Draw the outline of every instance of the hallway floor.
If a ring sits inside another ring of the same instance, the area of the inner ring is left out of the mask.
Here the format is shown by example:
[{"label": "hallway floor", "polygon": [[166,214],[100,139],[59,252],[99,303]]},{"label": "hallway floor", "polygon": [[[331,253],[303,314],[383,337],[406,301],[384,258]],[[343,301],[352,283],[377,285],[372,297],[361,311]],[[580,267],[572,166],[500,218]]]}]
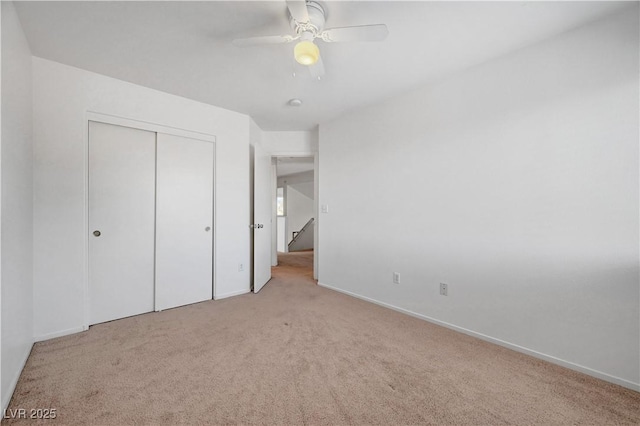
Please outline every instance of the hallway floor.
[{"label": "hallway floor", "polygon": [[297,275],[306,280],[309,279],[313,280],[313,272],[314,250],[306,250],[304,251],[290,252],[288,253],[278,252],[278,266],[272,268],[272,275],[279,277],[282,275]]}]

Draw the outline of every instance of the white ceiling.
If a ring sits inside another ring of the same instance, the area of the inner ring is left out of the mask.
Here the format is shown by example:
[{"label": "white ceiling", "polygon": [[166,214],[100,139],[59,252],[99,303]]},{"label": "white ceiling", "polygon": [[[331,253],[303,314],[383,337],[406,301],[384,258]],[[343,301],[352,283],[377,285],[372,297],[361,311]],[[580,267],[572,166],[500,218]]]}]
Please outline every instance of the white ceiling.
[{"label": "white ceiling", "polygon": [[[308,130],[345,112],[411,89],[415,86],[504,54],[581,25],[630,5],[623,2],[478,2],[322,1],[327,13],[327,28],[376,23],[387,23],[390,36],[382,43],[329,44],[318,41],[327,73],[322,81],[313,80],[306,69],[299,68],[295,78],[291,44],[238,49],[230,43],[233,38],[259,35],[290,34],[285,1],[251,2],[18,2],[16,7],[34,55],[181,96],[251,115],[263,130]],[[286,106],[290,98],[301,98],[305,104],[298,108]]]}]

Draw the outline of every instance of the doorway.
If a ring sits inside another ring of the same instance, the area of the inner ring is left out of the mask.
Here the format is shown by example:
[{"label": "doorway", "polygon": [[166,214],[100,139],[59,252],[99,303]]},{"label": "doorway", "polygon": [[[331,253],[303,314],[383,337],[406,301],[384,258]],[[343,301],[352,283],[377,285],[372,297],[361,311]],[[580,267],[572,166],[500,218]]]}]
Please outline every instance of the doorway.
[{"label": "doorway", "polygon": [[[311,262],[310,272],[313,279],[317,277],[318,254],[317,249],[317,193],[317,171],[318,157],[317,152],[284,153],[269,151],[257,143],[250,146],[251,171],[250,179],[252,183],[250,197],[252,202],[250,224],[252,231],[251,288],[254,293],[258,293],[272,277],[273,267],[277,267],[279,255],[278,248],[278,222],[280,233],[280,245],[281,253],[286,253],[290,250],[310,250]],[[295,213],[300,211],[295,206],[301,199],[306,208],[306,213],[303,217]],[[311,240],[305,243],[308,247],[301,247],[303,240]],[[295,245],[289,245],[299,235]],[[300,216],[306,222],[299,223]],[[297,216],[292,219],[292,214]]]},{"label": "doorway", "polygon": [[313,268],[314,250],[316,235],[316,215],[315,158],[311,156],[275,156],[273,162],[276,176],[275,201],[275,252],[277,256],[276,265],[293,263],[299,266],[307,265],[313,275]]}]

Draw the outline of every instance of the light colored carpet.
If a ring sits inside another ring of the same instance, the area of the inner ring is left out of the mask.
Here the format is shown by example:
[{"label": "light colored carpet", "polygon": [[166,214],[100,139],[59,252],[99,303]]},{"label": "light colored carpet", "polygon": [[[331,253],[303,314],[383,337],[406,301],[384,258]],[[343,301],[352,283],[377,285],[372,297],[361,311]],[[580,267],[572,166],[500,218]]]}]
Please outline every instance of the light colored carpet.
[{"label": "light colored carpet", "polygon": [[17,386],[10,408],[57,408],[57,419],[48,423],[72,424],[245,423],[282,424],[640,424],[640,394],[366,302],[319,287],[311,278],[310,264],[312,253],[304,252],[281,257],[281,266],[274,269],[274,279],[257,295],[251,294],[138,316],[91,327],[89,331],[36,344]]}]

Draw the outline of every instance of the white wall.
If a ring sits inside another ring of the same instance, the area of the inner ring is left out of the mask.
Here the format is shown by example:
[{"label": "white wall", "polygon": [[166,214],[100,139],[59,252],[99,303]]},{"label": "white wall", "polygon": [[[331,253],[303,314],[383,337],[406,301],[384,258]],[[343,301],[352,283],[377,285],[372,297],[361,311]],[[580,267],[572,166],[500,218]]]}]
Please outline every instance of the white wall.
[{"label": "white wall", "polygon": [[286,195],[287,199],[286,204],[287,228],[287,233],[286,238],[287,244],[293,240],[292,232],[301,230],[304,225],[314,216],[314,202],[312,198],[310,198],[296,189],[292,184],[287,187]]},{"label": "white wall", "polygon": [[215,299],[248,292],[250,287],[249,268],[239,271],[238,263],[248,264],[250,259],[249,206],[249,117],[233,112],[135,85],[39,58],[33,58],[34,150],[34,241],[35,335],[38,340],[80,330],[84,324],[85,252],[87,233],[85,228],[86,152],[86,111],[113,115],[216,136],[215,193]]},{"label": "white wall", "polygon": [[[638,126],[638,3],[623,13],[463,72],[435,85],[427,86],[320,126],[320,205],[328,205],[329,213],[321,214],[319,279],[322,284],[481,335],[507,345],[639,390],[640,374]],[[449,283],[449,297],[439,296],[440,282]],[[392,272],[401,272],[401,284],[392,284]]]},{"label": "white wall", "polygon": [[7,406],[33,343],[33,239],[32,202],[33,164],[31,84],[31,53],[12,2],[1,2],[2,54],[2,75],[1,164],[1,262],[0,270],[1,288],[1,383],[0,392],[3,410]]},{"label": "white wall", "polygon": [[[286,186],[288,183],[289,185],[296,184],[303,184],[310,185],[312,188],[314,185],[314,170],[307,171],[278,177],[277,180],[277,186],[280,187]],[[314,198],[315,194],[308,194],[309,198]]]},{"label": "white wall", "polygon": [[287,249],[286,244],[286,216],[278,216],[277,219],[277,228],[276,226],[277,232],[276,238],[277,250],[279,252],[286,252]]},{"label": "white wall", "polygon": [[291,187],[298,191],[302,194],[309,198],[310,200],[314,200],[314,188],[313,181],[309,182],[292,184],[290,184]]},{"label": "white wall", "polygon": [[265,150],[275,155],[296,154],[314,154],[317,150],[317,142],[313,131],[263,131],[263,145]]},{"label": "white wall", "polygon": [[299,231],[307,222],[311,217],[316,217],[315,190],[315,172],[311,171],[299,173],[278,177],[276,186],[284,188],[285,201],[286,229],[286,244],[290,243],[293,238],[292,231]]},{"label": "white wall", "polygon": [[271,253],[271,266],[278,266],[277,250],[278,242],[277,228],[278,224],[277,217],[277,168],[276,159],[272,157],[271,160],[271,198],[272,202],[271,225],[271,236],[272,240]]}]

